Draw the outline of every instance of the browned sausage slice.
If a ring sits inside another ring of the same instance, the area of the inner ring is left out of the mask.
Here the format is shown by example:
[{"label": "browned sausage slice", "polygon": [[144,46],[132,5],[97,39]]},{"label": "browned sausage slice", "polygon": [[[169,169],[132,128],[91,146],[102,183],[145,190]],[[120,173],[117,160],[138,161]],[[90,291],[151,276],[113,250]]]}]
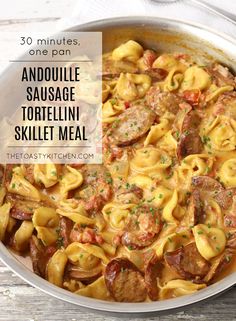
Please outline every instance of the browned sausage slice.
[{"label": "browned sausage slice", "polygon": [[180,137],[177,148],[177,156],[179,160],[181,160],[187,156],[193,154],[197,154],[201,152],[202,148],[203,145],[200,137],[198,131],[198,127],[200,123],[201,119],[196,111],[192,110],[185,115],[185,116],[183,120]]},{"label": "browned sausage slice", "polygon": [[232,206],[233,200],[233,196],[235,196],[236,194],[236,188],[224,189],[220,182],[208,176],[195,176],[193,177],[192,178],[192,186],[198,189],[206,195],[210,194],[223,209],[228,209]]},{"label": "browned sausage slice", "polygon": [[226,249],[223,253],[215,258],[212,263],[209,271],[205,277],[204,280],[206,283],[212,283],[212,282],[216,276],[217,277],[232,261],[232,259],[233,255],[230,249]]},{"label": "browned sausage slice", "polygon": [[145,281],[149,298],[153,301],[154,301],[158,300],[159,294],[159,292],[157,284],[157,280],[158,276],[160,279],[162,273],[163,265],[161,261],[159,260],[158,259],[155,253],[154,253],[148,262],[146,266],[145,273]]},{"label": "browned sausage slice", "polygon": [[179,160],[181,160],[187,156],[189,155],[202,153],[201,152],[202,148],[202,142],[200,137],[196,131],[191,131],[191,130],[187,132],[182,134],[180,137],[180,139],[177,148],[177,156]]},{"label": "browned sausage slice", "polygon": [[188,226],[191,227],[195,226],[196,224],[201,223],[204,215],[203,209],[203,205],[201,199],[199,190],[195,189],[192,193],[190,197],[186,215],[186,221]]},{"label": "browned sausage slice", "polygon": [[117,258],[110,261],[105,270],[104,276],[106,285],[109,291],[115,300],[119,302],[141,302],[145,300],[147,295],[147,292],[143,275],[142,274],[135,265],[126,258]]},{"label": "browned sausage slice", "polygon": [[110,142],[115,145],[120,146],[126,146],[130,145],[134,143],[146,133],[150,128],[154,121],[156,117],[155,113],[147,107],[139,105],[137,106],[133,106],[125,110],[117,119],[116,123],[114,123],[111,129],[108,133]]},{"label": "browned sausage slice", "polygon": [[226,86],[229,85],[235,87],[235,78],[228,68],[217,63],[214,63],[213,65],[207,68],[208,73],[212,76],[213,80],[213,83],[220,87]]},{"label": "browned sausage slice", "polygon": [[33,269],[35,273],[45,278],[47,264],[50,258],[56,251],[57,250],[55,246],[49,246],[47,247],[43,246],[39,239],[35,236],[34,235],[31,237],[30,244],[30,255],[32,262]]},{"label": "browned sausage slice", "polygon": [[6,200],[10,202],[12,206],[11,209],[10,213],[11,217],[15,218],[19,220],[31,220],[35,209],[36,209],[41,206],[40,203],[35,202],[31,201],[26,201],[19,199],[15,196],[10,194],[8,194],[6,198]]},{"label": "browned sausage slice", "polygon": [[59,230],[59,236],[61,239],[64,247],[66,248],[70,243],[70,234],[72,230],[73,226],[73,223],[69,218],[65,217],[60,217]]},{"label": "browned sausage slice", "polygon": [[208,176],[195,176],[193,177],[192,178],[192,186],[201,190],[205,192],[217,192],[214,194],[216,194],[221,191],[224,191],[224,189],[220,182]]},{"label": "browned sausage slice", "polygon": [[222,115],[220,114],[227,116],[236,120],[236,92],[234,91],[232,92],[227,92],[220,96],[215,104],[213,108],[213,114],[216,115]]},{"label": "browned sausage slice", "polygon": [[193,279],[196,281],[203,277],[207,274],[210,267],[209,263],[201,256],[197,249],[196,244],[193,242],[172,252],[167,252],[164,257],[167,264],[182,277],[185,279]]},{"label": "browned sausage slice", "polygon": [[75,279],[81,281],[86,284],[88,284],[96,280],[102,273],[102,267],[100,266],[88,271],[83,270],[74,265],[70,264],[69,264],[66,272],[70,278]]},{"label": "browned sausage slice", "polygon": [[229,188],[231,189],[226,189],[221,191],[215,195],[215,199],[220,206],[224,209],[230,209],[233,203],[233,197],[236,196],[236,188]]},{"label": "browned sausage slice", "polygon": [[152,86],[149,90],[146,95],[146,100],[147,104],[158,116],[162,116],[166,111],[168,111],[174,114],[178,112],[179,108],[179,104],[183,102],[183,101],[180,97],[173,93],[167,92],[160,92],[160,91],[156,86]]}]

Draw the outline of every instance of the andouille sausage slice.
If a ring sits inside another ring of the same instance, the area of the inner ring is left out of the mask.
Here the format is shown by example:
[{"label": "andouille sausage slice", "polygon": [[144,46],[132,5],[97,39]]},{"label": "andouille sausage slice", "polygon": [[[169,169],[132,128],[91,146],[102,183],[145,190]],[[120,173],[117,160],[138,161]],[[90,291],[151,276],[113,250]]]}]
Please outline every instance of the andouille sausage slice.
[{"label": "andouille sausage slice", "polygon": [[10,202],[12,206],[12,208],[11,206],[10,216],[19,220],[31,220],[35,209],[36,209],[41,206],[40,203],[32,201],[28,201],[22,200],[18,198],[14,195],[8,194],[6,198],[6,200]]},{"label": "andouille sausage slice", "polygon": [[30,243],[30,256],[32,261],[33,271],[37,274],[45,278],[47,264],[52,255],[56,252],[57,249],[56,246],[51,246],[45,247],[35,235],[34,234],[31,238]]},{"label": "andouille sausage slice", "polygon": [[81,281],[86,284],[88,284],[96,280],[102,273],[102,268],[103,267],[99,266],[91,270],[87,271],[81,269],[76,266],[69,263],[67,267],[66,272],[70,278],[75,279],[79,281]]},{"label": "andouille sausage slice", "polygon": [[108,136],[111,143],[118,146],[126,146],[130,145],[134,143],[145,134],[150,128],[156,118],[156,114],[152,110],[145,106],[140,105],[136,105],[129,108],[124,111],[117,119],[116,123],[114,123],[111,129],[108,133]]},{"label": "andouille sausage slice", "polygon": [[119,302],[140,302],[145,301],[147,296],[147,292],[143,275],[135,265],[130,261],[126,258],[117,258],[110,261],[105,270],[104,276],[106,285],[109,291],[114,299]]},{"label": "andouille sausage slice", "polygon": [[203,194],[208,195],[210,194],[223,209],[228,209],[232,206],[233,200],[233,198],[236,194],[236,188],[234,188],[224,189],[220,182],[219,182],[215,179],[208,176],[194,176],[196,177],[192,177],[192,186],[195,188],[199,189],[199,191],[205,193]]},{"label": "andouille sausage slice", "polygon": [[204,259],[200,254],[197,249],[195,242],[193,242],[185,246],[181,247],[174,251],[165,253],[164,257],[166,262],[169,266],[171,268],[181,276],[185,279],[190,280],[197,280],[201,279],[208,273],[210,266],[209,262]]},{"label": "andouille sausage slice", "polygon": [[152,86],[149,90],[146,95],[146,100],[147,104],[158,116],[162,116],[166,111],[170,112],[176,115],[179,109],[179,104],[183,102],[183,101],[180,97],[173,93],[169,92],[160,92],[159,88],[155,87],[157,86]]},{"label": "andouille sausage slice", "polygon": [[146,266],[145,271],[145,281],[148,294],[149,298],[153,301],[154,301],[158,300],[159,294],[159,292],[157,284],[157,278],[162,276],[161,275],[163,267],[163,263],[159,260],[155,253],[154,253],[149,260]]},{"label": "andouille sausage slice", "polygon": [[66,248],[70,243],[70,235],[73,227],[73,223],[69,218],[65,217],[60,217],[59,228],[59,235],[62,240],[63,246]]},{"label": "andouille sausage slice", "polygon": [[177,156],[179,160],[180,160],[191,154],[197,154],[201,152],[203,145],[200,136],[199,137],[198,127],[200,123],[201,119],[197,112],[194,110],[190,110],[185,116],[182,123],[181,132],[180,138],[177,147]]},{"label": "andouille sausage slice", "polygon": [[189,200],[186,216],[186,221],[188,226],[191,227],[196,225],[197,224],[202,222],[204,214],[203,207],[199,190],[195,189],[192,193]]},{"label": "andouille sausage slice", "polygon": [[228,188],[230,189],[225,189],[221,191],[215,195],[215,199],[220,206],[224,209],[230,209],[233,204],[233,197],[236,196],[236,188]]},{"label": "andouille sausage slice", "polygon": [[204,278],[204,281],[207,283],[212,283],[215,277],[217,277],[232,261],[233,254],[230,249],[226,249],[223,253],[215,258],[214,259],[209,270],[207,274]]},{"label": "andouille sausage slice", "polygon": [[192,177],[192,186],[201,190],[205,192],[216,192],[215,194],[219,192],[224,191],[224,189],[220,182],[219,182],[215,179],[208,176],[202,175],[204,176],[196,176]]}]

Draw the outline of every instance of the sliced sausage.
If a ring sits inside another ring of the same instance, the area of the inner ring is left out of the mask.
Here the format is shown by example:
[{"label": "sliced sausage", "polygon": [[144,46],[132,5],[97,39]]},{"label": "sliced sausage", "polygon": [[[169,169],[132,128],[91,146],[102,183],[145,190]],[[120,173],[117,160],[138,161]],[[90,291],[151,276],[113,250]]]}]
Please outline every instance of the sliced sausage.
[{"label": "sliced sausage", "polygon": [[195,242],[189,244],[178,249],[174,251],[165,253],[164,257],[166,262],[169,266],[171,268],[176,272],[182,277],[187,280],[193,280],[197,281],[201,279],[208,273],[210,266],[209,262],[204,259],[200,254],[197,249]]},{"label": "sliced sausage", "polygon": [[229,85],[235,87],[235,79],[234,75],[230,72],[228,68],[217,63],[216,63],[211,66],[207,68],[208,73],[212,76],[213,80],[213,83],[217,85],[219,87],[221,87]]},{"label": "sliced sausage", "polygon": [[6,201],[10,202],[12,206],[11,209],[10,213],[11,217],[15,218],[19,220],[31,220],[32,218],[32,216],[35,210],[41,206],[42,205],[38,202],[30,201],[25,201],[20,199],[13,195],[9,194],[8,194],[6,198]]},{"label": "sliced sausage", "polygon": [[194,189],[190,197],[186,215],[186,221],[188,226],[192,227],[199,223],[202,223],[204,214],[202,201],[201,199],[199,190]]},{"label": "sliced sausage", "polygon": [[162,228],[162,224],[160,215],[157,208],[145,204],[141,206],[139,205],[132,210],[132,214],[128,223],[125,230],[121,240],[122,244],[132,249],[140,249],[147,246],[151,245]]},{"label": "sliced sausage", "polygon": [[131,107],[127,109],[118,117],[116,122],[112,126],[111,130],[107,134],[111,143],[118,146],[126,146],[130,145],[134,143],[144,135],[150,128],[154,121],[156,117],[155,113],[151,110],[145,106],[137,105]]},{"label": "sliced sausage", "polygon": [[168,111],[176,115],[179,109],[179,104],[184,101],[180,98],[180,97],[173,93],[167,92],[161,92],[158,87],[154,86],[152,86],[149,90],[146,95],[146,100],[147,104],[158,116],[162,116],[166,111]]},{"label": "sliced sausage", "polygon": [[223,253],[215,258],[212,263],[209,271],[203,280],[207,283],[212,283],[215,277],[216,277],[231,263],[233,255],[230,249],[226,249]]},{"label": "sliced sausage", "polygon": [[30,242],[30,255],[32,262],[33,267],[33,271],[40,276],[44,277],[45,279],[46,274],[46,270],[47,264],[49,260],[56,251],[57,249],[56,247],[52,245],[52,246],[45,247],[36,236],[32,235]]},{"label": "sliced sausage", "polygon": [[119,302],[141,302],[145,300],[147,295],[147,292],[143,275],[142,274],[135,265],[126,258],[117,258],[110,261],[105,270],[104,276],[106,285],[109,291],[114,299]]},{"label": "sliced sausage", "polygon": [[63,246],[66,248],[70,243],[70,234],[72,230],[73,226],[73,222],[68,218],[63,216],[64,217],[60,217],[59,228],[59,236],[60,238],[63,242]]},{"label": "sliced sausage", "polygon": [[154,253],[148,262],[145,269],[145,281],[148,295],[151,300],[154,301],[158,300],[159,294],[159,292],[157,284],[157,278],[160,278],[161,276],[162,271],[163,267],[163,263],[158,259],[155,253]]},{"label": "sliced sausage", "polygon": [[200,137],[196,131],[191,131],[190,129],[190,131],[181,135],[180,138],[179,142],[177,146],[177,156],[179,160],[181,160],[187,156],[189,155],[202,153],[201,152],[202,148],[202,142]]},{"label": "sliced sausage", "polygon": [[216,115],[222,115],[220,114],[227,116],[236,120],[236,92],[234,91],[232,92],[227,92],[221,95],[220,95],[213,108],[213,114]]},{"label": "sliced sausage", "polygon": [[181,160],[187,156],[193,154],[197,154],[201,152],[203,145],[201,139],[199,135],[198,129],[201,119],[197,112],[193,110],[190,110],[185,116],[182,123],[181,132],[180,138],[177,147],[177,156],[179,160]]},{"label": "sliced sausage", "polygon": [[102,275],[102,267],[100,266],[88,271],[83,270],[80,268],[76,266],[69,263],[66,270],[66,274],[70,277],[69,278],[75,279],[84,283],[87,284],[94,282],[98,277]]},{"label": "sliced sausage", "polygon": [[208,192],[217,192],[215,193],[216,195],[219,191],[220,192],[224,191],[224,189],[220,182],[219,182],[213,178],[212,178],[208,176],[196,176],[192,177],[192,186],[201,190],[201,191]]},{"label": "sliced sausage", "polygon": [[224,189],[215,195],[215,199],[220,206],[224,209],[228,209],[232,207],[233,203],[233,197],[236,196],[236,188],[231,188],[227,189]]},{"label": "sliced sausage", "polygon": [[196,176],[192,177],[192,186],[195,188],[199,189],[200,192],[205,195],[209,195],[210,194],[220,206],[224,209],[228,209],[232,206],[233,202],[233,198],[236,194],[236,188],[224,189],[220,182],[219,182],[215,179],[208,176]]}]

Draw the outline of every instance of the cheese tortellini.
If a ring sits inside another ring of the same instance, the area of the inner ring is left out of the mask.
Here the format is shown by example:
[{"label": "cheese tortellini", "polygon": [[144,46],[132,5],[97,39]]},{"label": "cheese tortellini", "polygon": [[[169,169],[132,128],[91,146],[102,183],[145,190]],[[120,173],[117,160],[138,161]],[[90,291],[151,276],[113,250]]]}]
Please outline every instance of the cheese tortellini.
[{"label": "cheese tortellini", "polygon": [[166,154],[162,152],[156,148],[150,147],[145,147],[147,148],[138,149],[134,157],[130,162],[131,169],[138,173],[150,175],[148,176],[153,177],[161,177],[165,174],[165,170],[169,167],[171,166],[172,161],[168,154]]},{"label": "cheese tortellini", "polygon": [[227,187],[236,187],[236,157],[234,158],[232,158],[225,161],[221,167],[218,174],[221,182]]},{"label": "cheese tortellini", "polygon": [[224,251],[226,244],[226,238],[225,234],[223,230],[218,228],[212,227],[202,224],[198,224],[192,229],[196,243],[196,245],[200,254],[207,260],[209,260],[214,257],[218,255]]},{"label": "cheese tortellini", "polygon": [[138,43],[132,40],[129,40],[129,41],[121,45],[112,51],[112,59],[117,60],[124,60],[122,59],[132,62],[137,62],[137,61],[141,56],[143,54],[143,50],[142,46]]},{"label": "cheese tortellini", "polygon": [[236,120],[223,115],[219,115],[214,118],[206,122],[202,130],[202,138],[206,143],[205,145],[207,150],[211,152],[215,150],[218,151],[231,151],[235,150],[236,146]]},{"label": "cheese tortellini", "polygon": [[121,74],[118,80],[116,88],[118,96],[122,99],[126,101],[132,101],[136,99],[143,98],[144,96],[147,92],[151,85],[151,80],[150,76],[142,74],[139,75],[127,73],[126,74],[122,73]]}]

